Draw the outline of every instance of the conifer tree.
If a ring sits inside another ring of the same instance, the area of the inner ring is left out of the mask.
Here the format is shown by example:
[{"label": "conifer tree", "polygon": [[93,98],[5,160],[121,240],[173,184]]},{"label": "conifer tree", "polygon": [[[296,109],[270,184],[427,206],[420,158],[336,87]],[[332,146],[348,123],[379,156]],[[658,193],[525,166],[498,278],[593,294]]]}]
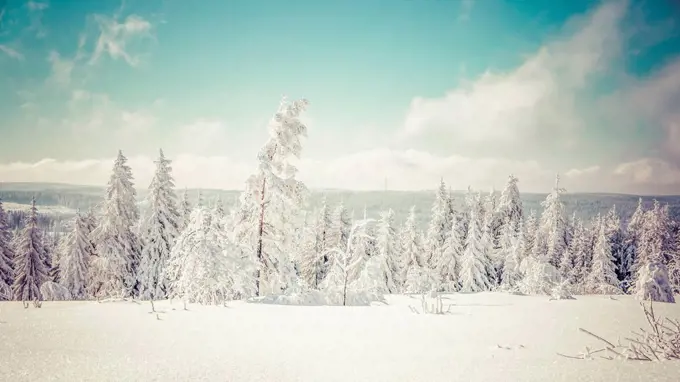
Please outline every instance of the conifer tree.
[{"label": "conifer tree", "polygon": [[607,229],[608,221],[603,219],[599,228],[593,254],[593,258],[590,272],[586,280],[586,289],[589,293],[604,294],[620,293],[616,271],[615,259],[611,252],[610,239],[607,235],[608,227]]},{"label": "conifer tree", "polygon": [[[501,289],[507,291],[514,291],[522,278],[521,266],[523,258],[522,257],[524,245],[523,241],[524,239],[522,223],[522,217],[517,224],[515,220],[509,219],[509,223],[505,224],[503,238],[503,248],[506,248],[504,265],[501,280]],[[514,227],[519,223],[519,228]]]},{"label": "conifer tree", "polygon": [[320,264],[316,271],[316,281],[312,284],[318,286],[325,277],[331,265],[330,259],[327,254],[327,250],[331,248],[332,224],[333,224],[332,215],[325,196],[324,195],[321,201],[321,206],[318,212],[317,217],[315,231],[316,234],[315,247],[316,254],[321,258],[314,261],[320,261]]},{"label": "conifer tree", "polygon": [[380,256],[385,263],[383,279],[382,283],[386,286],[390,293],[399,293],[395,282],[398,278],[397,273],[398,269],[395,260],[400,258],[394,220],[394,211],[390,209],[380,214],[380,219],[377,224],[376,233],[376,256]]},{"label": "conifer tree", "polygon": [[[145,244],[142,250],[138,275],[140,298],[145,299],[157,300],[166,298],[167,290],[166,269],[175,240],[179,233],[179,229],[181,216],[178,210],[172,174],[171,161],[166,158],[161,150],[156,162],[156,171],[149,187],[148,201],[149,205],[149,216],[143,226],[143,239]],[[217,217],[214,222],[220,223]]]},{"label": "conifer tree", "polygon": [[11,287],[14,280],[14,268],[13,264],[14,258],[14,251],[11,244],[12,240],[12,236],[6,212],[3,206],[2,199],[0,199],[0,301],[5,300],[10,300],[12,297],[12,292]]},{"label": "conifer tree", "polygon": [[488,272],[491,267],[490,259],[487,256],[487,251],[482,240],[484,220],[482,204],[479,194],[471,202],[469,227],[465,244],[465,249],[461,261],[460,279],[462,292],[477,292],[490,290],[492,286],[492,281]]},{"label": "conifer tree", "polygon": [[12,287],[14,299],[26,302],[31,301],[42,301],[42,296],[40,291],[40,287],[44,282],[48,281],[48,269],[45,263],[46,257],[40,230],[38,226],[38,215],[34,197],[32,200],[31,208],[26,220],[25,225],[18,239],[15,256],[15,268],[14,281]]},{"label": "conifer tree", "polygon": [[518,185],[519,179],[513,175],[510,175],[501,194],[498,205],[498,212],[499,218],[503,224],[513,224],[518,230],[520,226],[520,222],[524,220],[523,209],[523,205],[520,196]]},{"label": "conifer tree", "polygon": [[190,201],[189,202],[188,190],[185,188],[181,198],[179,209],[180,213],[180,221],[179,232],[183,231],[186,227],[188,223],[192,211],[192,207]]},{"label": "conifer tree", "polygon": [[77,212],[72,229],[60,245],[59,249],[60,255],[59,260],[59,264],[61,271],[61,277],[60,284],[66,288],[74,299],[83,299],[88,297],[88,284],[89,276],[88,272],[93,251],[89,237],[89,230],[87,216]]},{"label": "conifer tree", "polygon": [[399,247],[401,251],[398,282],[399,286],[398,288],[409,293],[415,293],[420,291],[423,278],[424,269],[426,263],[423,257],[424,251],[422,236],[417,227],[415,206],[412,206],[408,216],[401,230],[399,237]]},{"label": "conifer tree", "polygon": [[132,172],[127,163],[127,158],[119,150],[108,185],[103,206],[103,213],[98,226],[92,234],[96,245],[97,255],[92,264],[94,295],[99,296],[114,297],[127,297],[136,296],[138,291],[137,274],[141,251],[140,240],[133,230],[139,219],[139,212],[136,202],[136,192],[134,188]]},{"label": "conifer tree", "polygon": [[431,210],[432,214],[427,234],[427,240],[425,244],[426,248],[427,263],[430,268],[435,269],[437,264],[441,261],[440,258],[442,255],[444,244],[451,231],[453,222],[453,217],[450,212],[450,196],[443,178],[435,195],[435,199]]},{"label": "conifer tree", "polygon": [[440,279],[441,286],[441,290],[445,292],[454,292],[460,290],[460,283],[461,261],[463,255],[464,249],[462,238],[462,223],[459,221],[454,221],[451,231],[448,235],[443,247],[442,256],[436,268]]},{"label": "conifer tree", "polygon": [[[352,217],[342,201],[334,210],[332,217],[331,224],[329,228],[329,244],[331,248],[335,248],[343,252],[344,252],[352,226]],[[332,253],[329,260],[332,262]]]},{"label": "conifer tree", "polygon": [[559,186],[560,176],[556,175],[555,186],[544,202],[541,203],[544,209],[541,218],[539,231],[541,232],[542,240],[545,240],[545,248],[548,262],[555,267],[559,266],[561,257],[568,244],[567,242],[566,229],[565,208],[561,196],[567,191]]},{"label": "conifer tree", "polygon": [[623,276],[623,284],[627,291],[632,286],[633,280],[633,268],[641,242],[642,230],[645,217],[645,210],[642,203],[642,198],[639,198],[637,207],[633,214],[628,222],[624,238],[623,251],[624,251],[619,270],[619,274]]},{"label": "conifer tree", "polygon": [[293,165],[292,160],[299,158],[302,150],[301,138],[306,136],[307,128],[299,119],[300,115],[306,108],[308,103],[304,100],[289,103],[284,99],[270,123],[270,137],[258,154],[258,169],[247,181],[245,190],[241,195],[239,216],[235,233],[242,238],[238,242],[251,247],[258,264],[256,275],[257,284],[256,288],[258,296],[268,293],[291,293],[300,287],[289,253],[292,242],[286,234],[292,231],[302,204],[308,192],[306,186],[295,178],[298,169]]}]

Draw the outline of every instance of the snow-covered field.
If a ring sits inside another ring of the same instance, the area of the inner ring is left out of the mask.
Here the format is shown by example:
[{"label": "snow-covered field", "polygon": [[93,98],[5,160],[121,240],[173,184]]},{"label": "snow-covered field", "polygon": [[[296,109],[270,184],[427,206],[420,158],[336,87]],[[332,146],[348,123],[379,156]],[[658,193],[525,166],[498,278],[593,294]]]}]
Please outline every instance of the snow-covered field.
[{"label": "snow-covered field", "polygon": [[[640,304],[629,296],[583,296],[575,300],[549,301],[547,297],[516,296],[497,293],[448,295],[445,304],[452,304],[447,315],[416,314],[410,306],[420,309],[420,297],[388,296],[388,304],[365,307],[285,306],[234,302],[225,307],[190,305],[186,312],[180,302],[156,302],[157,318],[148,302],[44,302],[42,308],[23,308],[20,302],[0,302],[0,381],[390,381],[414,381],[418,382],[451,381],[679,381],[680,364],[671,361],[650,363],[602,360],[578,360],[561,357],[558,352],[577,355],[587,346],[602,347],[594,339],[578,331],[580,326],[613,341],[646,324]],[[680,319],[680,305],[656,303],[657,314]]]}]

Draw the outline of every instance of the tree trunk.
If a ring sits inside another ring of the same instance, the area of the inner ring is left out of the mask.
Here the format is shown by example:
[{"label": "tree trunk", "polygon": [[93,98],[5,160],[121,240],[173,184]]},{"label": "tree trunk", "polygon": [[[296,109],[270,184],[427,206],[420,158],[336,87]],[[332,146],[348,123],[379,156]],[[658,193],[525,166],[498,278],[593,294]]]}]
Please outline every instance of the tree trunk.
[{"label": "tree trunk", "polygon": [[[263,179],[260,202],[260,213],[258,231],[257,256],[258,261],[260,267],[264,265],[262,259],[263,261],[263,235],[264,227],[265,205],[265,201],[266,179]],[[262,271],[258,266],[258,270],[256,272],[256,296],[261,296],[261,285]]]}]

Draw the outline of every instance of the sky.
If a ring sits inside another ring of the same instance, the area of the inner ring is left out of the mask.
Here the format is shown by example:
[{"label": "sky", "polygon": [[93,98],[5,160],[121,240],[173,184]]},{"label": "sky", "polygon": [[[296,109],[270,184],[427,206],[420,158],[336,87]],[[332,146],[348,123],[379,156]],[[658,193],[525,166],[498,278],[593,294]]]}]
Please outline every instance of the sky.
[{"label": "sky", "polygon": [[0,0],[0,182],[26,181],[105,185],[119,148],[129,159],[138,187],[148,187],[159,148],[171,159],[178,187],[240,189],[255,167],[256,153],[268,137],[267,125],[283,97],[310,100],[303,118],[309,129],[299,164],[299,178],[311,188],[418,190],[435,188],[442,177],[453,189],[501,189],[510,173],[520,178],[520,191],[549,192],[559,172],[562,186],[571,192],[606,192],[644,194],[680,194],[680,24],[680,2],[673,0],[622,1],[544,0],[361,0],[327,1],[301,0],[222,0],[34,1]]}]

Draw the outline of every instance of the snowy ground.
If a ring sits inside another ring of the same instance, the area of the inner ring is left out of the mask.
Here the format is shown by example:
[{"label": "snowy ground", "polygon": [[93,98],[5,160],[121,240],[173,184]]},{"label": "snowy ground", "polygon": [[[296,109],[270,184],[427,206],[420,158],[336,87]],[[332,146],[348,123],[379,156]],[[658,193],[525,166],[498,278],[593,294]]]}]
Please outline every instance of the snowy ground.
[{"label": "snowy ground", "polygon": [[[577,331],[580,326],[612,340],[644,325],[644,317],[638,302],[629,297],[587,296],[574,301],[550,301],[545,297],[527,297],[493,293],[450,295],[451,313],[447,315],[414,314],[408,306],[421,307],[418,299],[406,296],[388,296],[388,305],[365,307],[279,306],[236,302],[227,307],[189,306],[189,311],[183,311],[181,303],[157,302],[160,320],[150,312],[150,303],[116,302],[45,302],[41,309],[24,309],[19,302],[0,303],[0,381],[372,381],[448,381],[679,381],[680,364],[674,362],[648,363],[600,360],[576,360],[560,357],[556,353],[577,354],[587,346],[600,347],[600,343]],[[656,313],[680,319],[680,304],[655,304]]]}]

